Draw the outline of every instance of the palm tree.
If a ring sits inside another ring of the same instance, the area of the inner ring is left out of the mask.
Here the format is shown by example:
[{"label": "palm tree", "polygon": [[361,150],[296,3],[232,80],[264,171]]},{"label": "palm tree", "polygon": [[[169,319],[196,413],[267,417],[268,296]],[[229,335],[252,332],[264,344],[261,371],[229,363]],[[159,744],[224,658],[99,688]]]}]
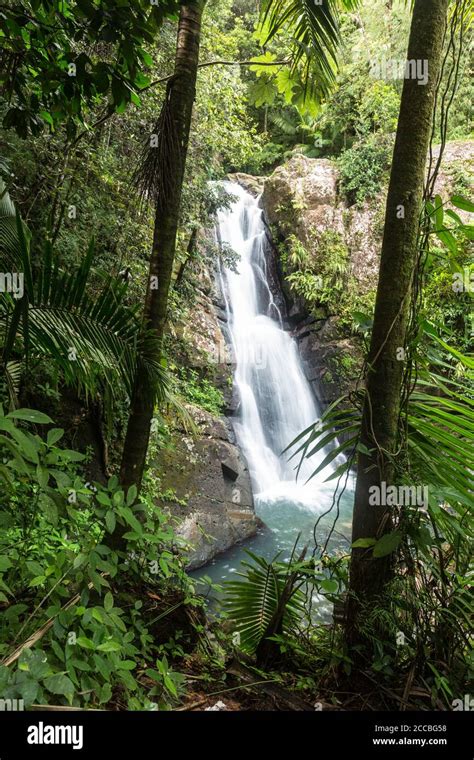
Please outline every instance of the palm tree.
[{"label": "palm tree", "polygon": [[159,397],[163,399],[167,391],[166,374],[160,362],[155,337],[141,333],[140,322],[134,310],[122,304],[127,286],[121,279],[107,278],[94,295],[89,284],[94,251],[92,242],[79,267],[66,271],[62,269],[50,243],[45,243],[42,259],[33,266],[30,256],[30,232],[18,215],[2,180],[0,180],[0,269],[1,273],[21,274],[23,281],[22,291],[15,294],[7,292],[0,293],[0,359],[13,402],[24,366],[32,359],[48,357],[61,369],[66,380],[75,384],[90,394],[97,388],[97,383],[111,387],[117,381],[130,396],[135,376],[139,373],[155,384]]}]

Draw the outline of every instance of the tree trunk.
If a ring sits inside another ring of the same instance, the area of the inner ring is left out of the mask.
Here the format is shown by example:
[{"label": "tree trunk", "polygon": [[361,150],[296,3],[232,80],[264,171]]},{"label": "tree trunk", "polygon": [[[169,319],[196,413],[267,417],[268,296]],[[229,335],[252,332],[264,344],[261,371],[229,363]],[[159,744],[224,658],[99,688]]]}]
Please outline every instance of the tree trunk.
[{"label": "tree trunk", "polygon": [[[158,155],[165,157],[166,165],[161,167],[166,185],[166,192],[160,192],[157,199],[154,232],[144,313],[144,329],[153,329],[161,343],[167,318],[168,298],[173,268],[185,165],[196,85],[199,56],[201,22],[204,0],[199,0],[195,5],[182,5],[180,13],[174,74],[167,90],[167,117],[173,134],[159,132]],[[137,373],[130,411],[122,458],[120,477],[122,486],[126,488],[133,484],[140,488],[145,464],[155,400],[153,390],[148,387],[147,379]]]},{"label": "tree trunk", "polygon": [[184,275],[185,271],[188,265],[192,260],[196,253],[196,244],[198,232],[199,231],[198,227],[194,227],[191,234],[186,253],[186,257],[181,264],[178,271],[174,284],[174,289],[179,291]]},{"label": "tree trunk", "polygon": [[[399,420],[404,368],[399,352],[406,344],[413,280],[417,262],[419,225],[422,208],[426,160],[431,133],[435,95],[442,57],[444,36],[449,0],[415,0],[407,60],[428,61],[428,81],[426,85],[418,84],[417,79],[405,79],[403,89],[388,195],[373,329],[368,361],[365,402],[363,412],[361,442],[371,453],[359,453],[353,522],[353,542],[363,538],[378,538],[391,530],[391,517],[387,505],[373,506],[369,504],[369,487],[393,483],[394,474],[393,459],[396,455],[399,439]],[[392,563],[389,556],[374,560],[370,549],[352,549],[346,626],[347,640],[352,644],[363,641],[357,624],[367,606],[374,607],[392,575]]]}]

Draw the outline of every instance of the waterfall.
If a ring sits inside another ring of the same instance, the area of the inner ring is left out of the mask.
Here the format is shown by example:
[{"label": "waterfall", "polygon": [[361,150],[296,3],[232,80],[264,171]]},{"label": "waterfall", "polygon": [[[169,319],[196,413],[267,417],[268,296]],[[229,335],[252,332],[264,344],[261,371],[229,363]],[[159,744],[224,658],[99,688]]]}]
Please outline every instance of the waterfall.
[{"label": "waterfall", "polygon": [[[231,347],[235,364],[234,382],[240,398],[240,406],[234,421],[236,436],[247,459],[256,501],[271,502],[281,501],[316,506],[317,478],[305,483],[322,459],[324,451],[303,462],[296,480],[297,457],[289,462],[289,453],[281,453],[301,432],[319,419],[320,413],[302,367],[296,343],[284,329],[281,314],[276,304],[269,284],[266,254],[269,249],[259,201],[234,182],[224,182],[225,189],[236,198],[229,208],[218,212],[218,238],[239,255],[235,271],[227,267],[221,274],[229,328]],[[320,480],[329,474],[325,471]]]}]

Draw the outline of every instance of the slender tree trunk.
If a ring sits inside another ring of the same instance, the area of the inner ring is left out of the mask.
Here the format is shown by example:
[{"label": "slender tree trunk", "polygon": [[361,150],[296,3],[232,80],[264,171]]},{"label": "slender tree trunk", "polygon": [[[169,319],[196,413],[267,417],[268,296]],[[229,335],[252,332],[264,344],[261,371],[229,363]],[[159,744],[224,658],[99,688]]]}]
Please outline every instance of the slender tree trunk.
[{"label": "slender tree trunk", "polygon": [[[391,530],[391,518],[388,506],[370,506],[369,501],[369,487],[394,482],[393,459],[396,455],[399,438],[399,418],[404,366],[399,350],[405,348],[414,274],[418,255],[417,247],[424,186],[426,160],[432,125],[435,94],[441,63],[449,0],[415,0],[407,60],[427,61],[429,74],[426,86],[413,79],[405,79],[402,96],[388,195],[373,330],[369,355],[366,398],[363,413],[361,442],[371,453],[359,453],[353,522],[353,541],[363,538],[378,538]],[[347,616],[347,639],[352,644],[362,641],[357,622],[367,605],[374,607],[392,576],[391,556],[373,559],[371,549],[352,549]]]},{"label": "slender tree trunk", "polygon": [[174,284],[174,289],[179,290],[183,279],[186,268],[193,258],[196,252],[196,244],[198,231],[198,227],[194,227],[192,231],[190,239],[188,244],[186,253],[186,257],[180,266]]},{"label": "slender tree trunk", "polygon": [[[205,0],[198,0],[195,4],[183,5],[180,12],[174,73],[168,87],[167,117],[170,128],[160,132],[156,149],[164,160],[161,169],[166,190],[159,193],[157,200],[154,233],[144,314],[144,329],[152,328],[161,343],[167,318],[168,298],[173,268],[182,191],[192,112],[195,95],[199,56],[201,21]],[[145,464],[155,400],[145,377],[137,374],[131,405],[122,459],[120,477],[122,485],[126,488],[133,484],[140,488]]]}]

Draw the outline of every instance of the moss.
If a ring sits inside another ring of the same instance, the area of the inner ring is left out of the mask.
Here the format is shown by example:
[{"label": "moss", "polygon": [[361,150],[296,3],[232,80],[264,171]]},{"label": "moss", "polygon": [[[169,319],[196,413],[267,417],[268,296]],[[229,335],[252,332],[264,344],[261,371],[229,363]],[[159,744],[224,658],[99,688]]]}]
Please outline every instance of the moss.
[{"label": "moss", "polygon": [[352,380],[357,375],[360,368],[360,359],[347,353],[332,357],[329,363],[331,367],[333,374],[344,380]]},{"label": "moss", "polygon": [[463,162],[455,162],[449,170],[452,183],[452,190],[453,194],[459,194],[457,195],[467,196],[471,193],[472,181],[472,174]]}]

